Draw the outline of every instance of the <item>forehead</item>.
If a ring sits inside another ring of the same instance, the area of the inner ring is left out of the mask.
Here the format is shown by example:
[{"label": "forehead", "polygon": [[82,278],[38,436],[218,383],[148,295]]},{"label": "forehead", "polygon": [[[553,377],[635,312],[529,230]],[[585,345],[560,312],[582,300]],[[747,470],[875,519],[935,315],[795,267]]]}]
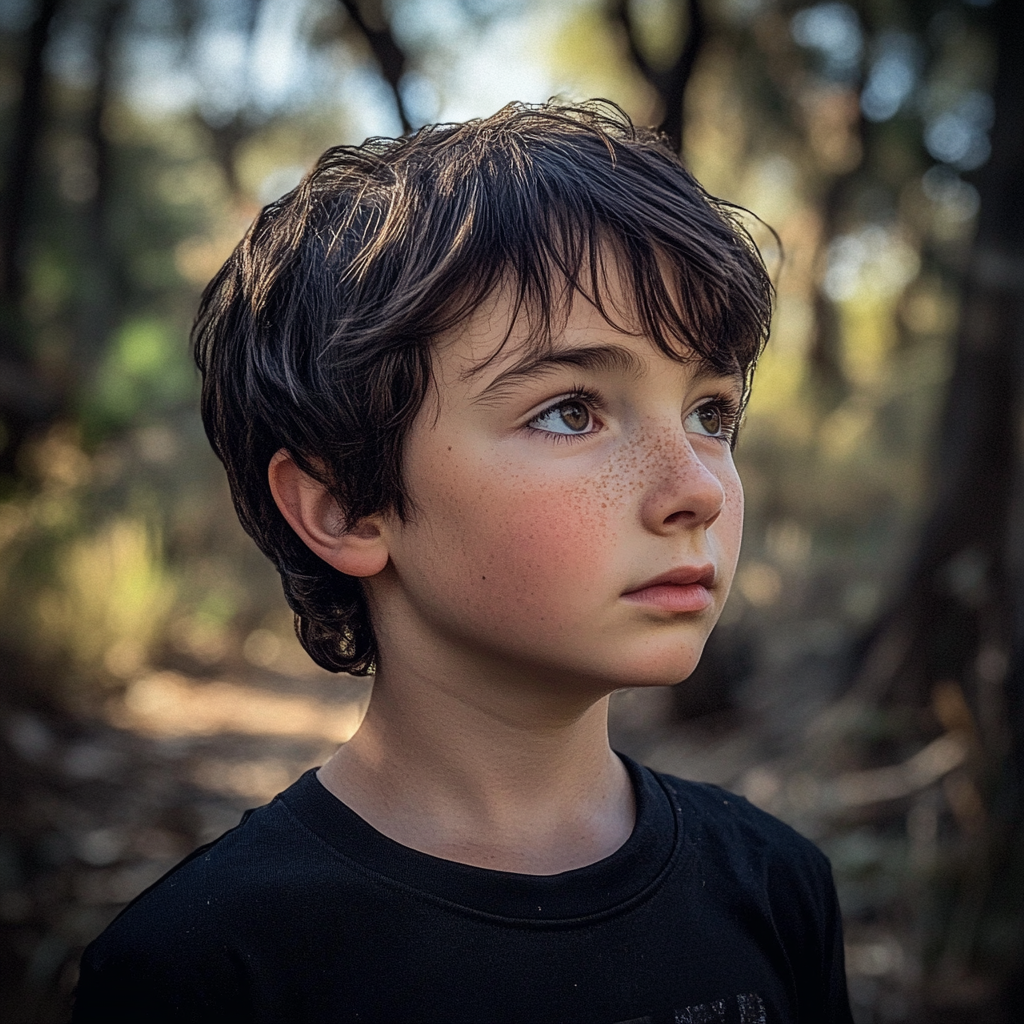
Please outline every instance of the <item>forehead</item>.
[{"label": "forehead", "polygon": [[476,398],[568,364],[591,370],[615,371],[639,379],[661,362],[695,365],[697,374],[743,378],[740,370],[731,373],[713,365],[678,338],[668,353],[642,330],[632,295],[614,261],[605,261],[597,297],[565,284],[552,291],[556,300],[549,308],[527,298],[518,300],[512,284],[504,282],[485,296],[462,322],[434,340],[432,359],[435,380],[445,388],[467,392]]}]

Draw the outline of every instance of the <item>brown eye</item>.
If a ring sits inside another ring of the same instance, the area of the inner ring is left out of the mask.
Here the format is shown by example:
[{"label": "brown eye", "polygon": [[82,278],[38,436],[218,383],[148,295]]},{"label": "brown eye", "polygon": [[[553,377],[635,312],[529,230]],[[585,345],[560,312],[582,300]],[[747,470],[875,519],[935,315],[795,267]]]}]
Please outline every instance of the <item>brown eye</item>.
[{"label": "brown eye", "polygon": [[579,402],[569,402],[559,407],[560,418],[571,430],[578,431],[586,430],[590,422],[590,414],[588,409]]},{"label": "brown eye", "polygon": [[574,435],[593,432],[593,417],[589,406],[584,402],[570,399],[551,407],[533,420],[531,426],[549,433],[565,435]]},{"label": "brown eye", "polygon": [[722,430],[722,416],[721,411],[715,404],[708,404],[697,410],[699,421],[704,430],[710,435],[718,435]]}]

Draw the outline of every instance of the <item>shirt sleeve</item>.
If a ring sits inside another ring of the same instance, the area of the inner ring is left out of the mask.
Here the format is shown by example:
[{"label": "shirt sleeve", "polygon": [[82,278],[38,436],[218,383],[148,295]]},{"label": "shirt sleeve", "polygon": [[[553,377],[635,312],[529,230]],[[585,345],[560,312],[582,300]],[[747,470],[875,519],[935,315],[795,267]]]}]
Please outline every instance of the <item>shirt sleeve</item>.
[{"label": "shirt sleeve", "polygon": [[196,882],[194,869],[207,849],[198,850],[133,901],[84,952],[74,998],[72,1024],[162,1024],[182,1021],[191,1024],[227,1024],[252,1019],[244,959],[228,936],[243,923],[224,911]]},{"label": "shirt sleeve", "polygon": [[246,1019],[245,1000],[238,972],[232,968],[229,957],[218,957],[206,951],[154,947],[154,943],[144,941],[132,943],[120,935],[114,937],[105,936],[87,948],[82,960],[80,976],[75,995],[71,1024],[124,1024],[186,1022],[197,1024],[228,1024]]},{"label": "shirt sleeve", "polygon": [[828,887],[830,900],[826,914],[824,938],[822,945],[824,959],[822,976],[827,986],[824,995],[825,1010],[823,1020],[831,1024],[853,1024],[848,992],[841,913],[833,881],[829,870]]},{"label": "shirt sleeve", "polygon": [[799,1024],[852,1024],[852,1016],[848,997],[841,914],[829,860],[816,848],[804,839],[802,849],[773,872],[770,897],[777,928],[789,953],[789,964],[798,1004]]}]

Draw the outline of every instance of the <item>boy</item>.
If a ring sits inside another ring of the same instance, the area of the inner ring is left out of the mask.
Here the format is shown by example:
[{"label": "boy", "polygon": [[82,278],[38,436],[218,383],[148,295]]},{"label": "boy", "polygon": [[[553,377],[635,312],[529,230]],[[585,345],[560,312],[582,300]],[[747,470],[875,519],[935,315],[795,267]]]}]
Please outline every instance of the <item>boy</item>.
[{"label": "boy", "polygon": [[690,675],[725,600],[737,561],[743,498],[731,455],[754,364],[768,332],[771,287],[756,251],[726,205],[706,195],[654,133],[635,129],[617,108],[511,105],[489,119],[329,151],[294,192],[266,208],[205,294],[195,333],[207,432],[227,470],[241,522],[278,567],[303,646],[325,668],[375,675],[372,700],[360,731],[328,761],[143,893],[85,953],[75,1021],[423,1022],[823,1024],[848,1021],[839,916],[826,858],[790,829],[723,790],[655,774],[610,751],[606,726],[608,695],[618,687],[668,685]]}]

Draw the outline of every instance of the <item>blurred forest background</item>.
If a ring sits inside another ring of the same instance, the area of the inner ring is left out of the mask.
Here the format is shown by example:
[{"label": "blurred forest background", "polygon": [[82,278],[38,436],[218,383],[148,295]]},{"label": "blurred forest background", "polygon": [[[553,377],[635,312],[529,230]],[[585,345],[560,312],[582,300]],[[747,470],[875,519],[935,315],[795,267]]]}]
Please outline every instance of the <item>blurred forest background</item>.
[{"label": "blurred forest background", "polygon": [[0,816],[0,1018],[42,1024],[66,1019],[81,949],[131,897],[192,848],[234,824],[243,808],[264,801],[355,730],[367,684],[318,671],[299,650],[275,575],[236,524],[221,471],[203,438],[187,335],[198,295],[261,205],[287,191],[326,146],[489,113],[513,99],[610,97],[640,122],[660,124],[708,189],[752,210],[777,231],[783,247],[753,221],[778,287],[778,313],[738,450],[749,502],[745,549],[733,597],[696,676],[678,689],[615,697],[615,743],[655,767],[729,786],[812,836],[833,859],[846,922],[850,982],[856,1022],[1010,1022],[1024,1019],[1024,528],[1022,459],[1024,352],[1024,4],[1014,0],[169,0],[0,0]]}]

